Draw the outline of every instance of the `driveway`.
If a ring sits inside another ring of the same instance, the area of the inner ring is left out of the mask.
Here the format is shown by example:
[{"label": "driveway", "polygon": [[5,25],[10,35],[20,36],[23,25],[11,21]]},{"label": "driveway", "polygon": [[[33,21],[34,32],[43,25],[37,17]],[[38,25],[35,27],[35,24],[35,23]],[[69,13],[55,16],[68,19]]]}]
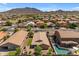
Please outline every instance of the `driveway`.
[{"label": "driveway", "polygon": [[0,52],[0,56],[7,56],[8,54],[8,52]]},{"label": "driveway", "polygon": [[8,54],[8,50],[0,48],[0,56],[6,56]]}]

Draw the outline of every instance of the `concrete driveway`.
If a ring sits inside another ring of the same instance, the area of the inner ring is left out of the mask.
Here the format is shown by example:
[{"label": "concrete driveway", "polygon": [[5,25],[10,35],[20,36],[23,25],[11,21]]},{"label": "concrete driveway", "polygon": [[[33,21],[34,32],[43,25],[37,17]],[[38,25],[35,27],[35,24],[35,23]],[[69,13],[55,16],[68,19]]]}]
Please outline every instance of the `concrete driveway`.
[{"label": "concrete driveway", "polygon": [[8,50],[0,48],[0,56],[6,56],[8,54]]},{"label": "concrete driveway", "polygon": [[0,56],[7,56],[8,54],[8,52],[0,52]]}]

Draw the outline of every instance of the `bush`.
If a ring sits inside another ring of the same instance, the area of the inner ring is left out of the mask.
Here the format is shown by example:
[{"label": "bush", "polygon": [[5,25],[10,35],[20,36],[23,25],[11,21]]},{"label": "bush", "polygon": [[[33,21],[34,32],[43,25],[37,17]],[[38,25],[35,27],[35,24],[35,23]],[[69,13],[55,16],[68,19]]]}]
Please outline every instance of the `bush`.
[{"label": "bush", "polygon": [[0,30],[2,31],[6,31],[8,30],[4,28],[2,29]]},{"label": "bush", "polygon": [[19,49],[21,48],[16,48],[16,55],[20,55],[21,50]]},{"label": "bush", "polygon": [[32,42],[32,38],[28,38],[27,41],[28,39],[27,44],[29,46],[30,46]]},{"label": "bush", "polygon": [[16,56],[20,55],[21,50],[19,49],[21,48],[16,48],[16,51],[12,51],[8,53],[8,56]]},{"label": "bush", "polygon": [[73,24],[69,24],[69,28],[74,29],[77,27],[77,24],[71,23]]},{"label": "bush", "polygon": [[52,49],[50,48],[49,47],[47,55],[50,56],[52,55]]},{"label": "bush", "polygon": [[47,28],[48,26],[45,22],[44,24],[39,27],[41,28]]},{"label": "bush", "polygon": [[35,55],[37,56],[41,55],[42,51],[42,48],[41,47],[37,45],[34,50],[35,50]]},{"label": "bush", "polygon": [[17,27],[16,29],[15,27],[14,33],[18,31]]}]

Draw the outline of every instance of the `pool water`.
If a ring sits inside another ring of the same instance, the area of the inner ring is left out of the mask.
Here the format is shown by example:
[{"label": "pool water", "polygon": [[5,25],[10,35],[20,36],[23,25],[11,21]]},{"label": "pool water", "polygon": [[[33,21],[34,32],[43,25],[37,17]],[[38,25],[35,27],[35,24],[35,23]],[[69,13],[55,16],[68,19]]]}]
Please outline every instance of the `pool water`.
[{"label": "pool water", "polygon": [[53,46],[55,51],[57,55],[67,55],[71,52],[70,51],[57,45],[55,45]]}]

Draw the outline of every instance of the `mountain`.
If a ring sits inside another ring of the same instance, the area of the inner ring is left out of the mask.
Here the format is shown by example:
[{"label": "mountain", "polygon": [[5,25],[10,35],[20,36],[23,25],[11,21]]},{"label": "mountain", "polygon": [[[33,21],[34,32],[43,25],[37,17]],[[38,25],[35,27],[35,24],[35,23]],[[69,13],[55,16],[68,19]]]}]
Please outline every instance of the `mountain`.
[{"label": "mountain", "polygon": [[39,13],[44,14],[57,14],[61,15],[61,14],[65,15],[69,14],[70,15],[74,15],[78,14],[79,16],[79,11],[65,11],[60,9],[55,11],[46,11],[44,12],[40,10],[35,8],[26,7],[24,8],[17,8],[9,10],[4,12],[0,12],[0,14],[8,15],[19,14],[41,14]]},{"label": "mountain", "polygon": [[79,11],[73,11],[75,10],[71,11],[67,11],[61,10],[58,10],[54,11],[49,11],[49,13],[54,14],[65,15],[79,15]]},{"label": "mountain", "polygon": [[1,13],[13,14],[31,14],[42,13],[42,11],[35,8],[25,7],[27,8],[18,8],[12,9]]}]

